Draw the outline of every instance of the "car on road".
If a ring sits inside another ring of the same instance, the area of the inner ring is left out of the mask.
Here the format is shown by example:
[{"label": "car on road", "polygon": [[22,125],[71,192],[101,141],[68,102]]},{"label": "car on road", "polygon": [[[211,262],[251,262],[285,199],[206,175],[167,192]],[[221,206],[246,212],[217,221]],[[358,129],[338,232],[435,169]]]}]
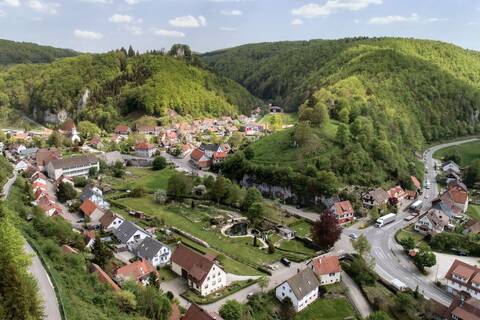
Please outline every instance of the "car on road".
[{"label": "car on road", "polygon": [[354,233],[350,233],[349,236],[349,238],[353,240],[357,240],[359,237],[358,235]]},{"label": "car on road", "polygon": [[247,294],[247,299],[250,299],[254,296],[255,292],[251,292]]},{"label": "car on road", "polygon": [[84,223],[85,221],[86,220],[82,218],[78,220],[77,219],[77,223]]},{"label": "car on road", "polygon": [[290,260],[284,257],[280,259],[280,262],[284,265],[288,267],[292,266],[291,265],[291,264]]}]

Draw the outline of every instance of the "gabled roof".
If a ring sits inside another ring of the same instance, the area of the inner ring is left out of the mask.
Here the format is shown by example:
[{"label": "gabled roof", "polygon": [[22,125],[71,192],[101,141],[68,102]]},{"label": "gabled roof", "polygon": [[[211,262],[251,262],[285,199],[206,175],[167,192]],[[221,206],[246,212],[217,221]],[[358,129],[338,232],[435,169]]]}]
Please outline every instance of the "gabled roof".
[{"label": "gabled roof", "polygon": [[312,270],[319,276],[328,274],[341,272],[341,269],[338,257],[336,256],[323,256],[312,260],[311,263]]},{"label": "gabled roof", "polygon": [[205,278],[215,263],[214,261],[214,257],[206,255],[202,255],[190,249],[183,245],[179,245],[171,257],[171,262],[180,266],[187,271],[189,276],[194,282],[199,283],[203,283],[204,278]]},{"label": "gabled roof", "polygon": [[78,156],[62,159],[54,160],[50,162],[54,169],[67,169],[85,166],[93,165],[97,163],[98,163],[98,159],[94,156],[88,155],[86,156]]},{"label": "gabled roof", "polygon": [[388,193],[381,188],[377,188],[377,189],[370,191],[369,194],[375,202],[380,203],[380,204],[383,203],[387,202],[389,197]]},{"label": "gabled roof", "polygon": [[60,127],[61,130],[66,131],[72,131],[75,127],[76,129],[75,123],[70,119],[69,119],[64,122],[63,123]]},{"label": "gabled roof", "polygon": [[191,152],[190,157],[195,161],[200,161],[200,159],[204,156],[204,152],[201,150],[197,148],[198,149],[195,149]]},{"label": "gabled roof", "polygon": [[346,201],[336,202],[334,206],[335,206],[335,213],[340,216],[347,214],[353,214],[354,212],[353,208],[349,200]]},{"label": "gabled roof", "polygon": [[318,288],[320,284],[317,278],[313,272],[310,268],[306,268],[295,275],[286,281],[290,287],[292,291],[298,300],[303,299],[307,295]]},{"label": "gabled roof", "polygon": [[223,320],[223,318],[219,315],[215,313],[211,313],[203,309],[196,304],[192,303],[186,313],[182,318],[182,320]]},{"label": "gabled roof", "polygon": [[[451,281],[459,284],[477,292],[480,292],[480,288],[475,287],[471,284],[474,283],[480,286],[480,268],[471,265],[456,259],[446,274],[445,278]],[[466,282],[461,282],[453,277],[453,275],[460,277],[466,280]]]},{"label": "gabled roof", "polygon": [[422,188],[421,187],[421,184],[417,178],[416,176],[411,176],[411,180],[414,186],[418,189]]},{"label": "gabled roof", "polygon": [[135,145],[135,150],[150,150],[155,148],[155,146],[147,142],[140,142]]},{"label": "gabled roof", "polygon": [[115,126],[114,132],[122,133],[127,132],[127,133],[130,132],[130,128],[126,125],[120,125],[122,124]]},{"label": "gabled roof", "polygon": [[157,240],[150,237],[146,237],[134,250],[134,253],[138,256],[151,260],[164,248],[168,248],[166,245]]},{"label": "gabled roof", "polygon": [[214,152],[221,151],[221,148],[219,144],[208,144],[202,143],[199,148],[200,150],[205,151],[210,151]]},{"label": "gabled roof", "polygon": [[112,222],[116,219],[119,218],[123,220],[120,216],[117,215],[113,212],[111,210],[107,210],[100,220],[99,221],[104,229],[109,227]]},{"label": "gabled roof", "polygon": [[133,223],[129,221],[124,221],[118,228],[113,231],[114,234],[121,243],[126,244],[134,234],[138,231],[140,231],[148,235],[148,233]]},{"label": "gabled roof", "polygon": [[155,267],[154,267],[146,260],[143,259],[126,265],[116,270],[116,275],[123,279],[134,280],[140,280],[145,277],[156,271]]},{"label": "gabled roof", "polygon": [[93,263],[92,264],[90,268],[90,271],[97,274],[100,282],[108,284],[114,291],[118,291],[121,289],[120,288],[110,277],[101,267]]},{"label": "gabled roof", "polygon": [[51,148],[47,149],[39,149],[36,154],[36,162],[37,166],[43,166],[47,165],[50,161],[60,159],[60,155],[58,150],[54,148]]},{"label": "gabled roof", "polygon": [[98,209],[97,205],[89,199],[87,199],[81,204],[80,209],[86,216],[90,217],[91,214],[97,209]]}]

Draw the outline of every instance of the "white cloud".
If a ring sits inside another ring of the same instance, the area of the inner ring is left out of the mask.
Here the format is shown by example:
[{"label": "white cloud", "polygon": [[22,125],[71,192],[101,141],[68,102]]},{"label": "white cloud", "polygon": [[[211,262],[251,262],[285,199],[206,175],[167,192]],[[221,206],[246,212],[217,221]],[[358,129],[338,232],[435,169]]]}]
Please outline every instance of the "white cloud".
[{"label": "white cloud", "polygon": [[146,0],[125,0],[126,3],[130,5],[134,5],[144,1]]},{"label": "white cloud", "polygon": [[292,25],[299,26],[297,25],[302,25],[304,24],[303,20],[297,18],[293,20],[292,20],[290,24]]},{"label": "white cloud", "polygon": [[94,40],[98,40],[103,38],[103,35],[100,33],[92,31],[75,29],[77,30],[74,31],[74,36],[78,38],[85,39]]},{"label": "white cloud", "polygon": [[113,0],[79,0],[82,2],[94,3],[107,4],[112,4],[113,2]]},{"label": "white cloud", "polygon": [[201,27],[206,25],[206,19],[204,16],[200,16],[197,18],[191,15],[186,15],[188,16],[182,16],[174,18],[169,20],[169,24],[172,26],[176,27],[189,28],[196,28]]},{"label": "white cloud", "polygon": [[126,25],[125,28],[128,32],[134,35],[139,35],[143,34],[143,30],[142,27],[133,25]]},{"label": "white cloud", "polygon": [[0,1],[0,5],[8,6],[13,7],[19,7],[21,5],[20,0],[2,0],[4,1]]},{"label": "white cloud", "polygon": [[6,13],[2,10],[0,10],[0,18],[7,16],[6,15]]},{"label": "white cloud", "polygon": [[230,32],[234,32],[238,30],[237,28],[227,27],[221,27],[219,28],[221,31]]},{"label": "white cloud", "polygon": [[243,12],[240,10],[222,10],[221,13],[222,15],[229,16],[239,16],[243,15]]},{"label": "white cloud", "polygon": [[409,16],[392,15],[381,17],[376,17],[372,18],[369,20],[369,24],[378,24],[383,25],[397,23],[428,23],[446,21],[449,19],[439,18],[421,18],[418,14],[414,13],[413,13]]},{"label": "white cloud", "polygon": [[375,4],[382,4],[384,0],[327,0],[325,4],[321,5],[316,3],[310,3],[305,5],[298,8],[292,9],[291,12],[293,15],[300,16],[306,18],[312,18],[320,16],[327,16],[333,13],[340,11],[356,11],[367,8],[369,6]]},{"label": "white cloud", "polygon": [[153,33],[158,36],[168,37],[181,38],[185,37],[185,33],[179,31],[162,29],[152,29]]},{"label": "white cloud", "polygon": [[29,0],[28,2],[28,6],[32,9],[39,12],[46,14],[56,14],[58,13],[58,9],[60,6],[60,4],[51,2],[45,2],[38,0]]},{"label": "white cloud", "polygon": [[115,23],[129,23],[133,21],[133,17],[128,15],[117,14],[113,14],[109,19],[110,22]]}]

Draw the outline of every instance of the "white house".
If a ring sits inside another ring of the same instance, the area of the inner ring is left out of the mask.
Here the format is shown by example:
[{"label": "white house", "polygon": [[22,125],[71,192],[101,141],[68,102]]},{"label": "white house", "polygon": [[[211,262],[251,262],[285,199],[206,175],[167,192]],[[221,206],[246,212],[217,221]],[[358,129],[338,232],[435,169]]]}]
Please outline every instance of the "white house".
[{"label": "white house", "polygon": [[120,216],[116,214],[109,210],[107,210],[99,222],[101,223],[103,230],[108,231],[115,229],[117,229],[124,221],[124,219]]},{"label": "white house", "polygon": [[445,276],[447,289],[448,292],[454,295],[460,295],[465,292],[475,299],[480,300],[480,267],[470,265],[459,260],[455,260]]},{"label": "white house", "polygon": [[290,240],[294,238],[295,238],[295,236],[296,232],[293,230],[284,226],[277,226],[277,231],[280,236],[285,239]]},{"label": "white house", "polygon": [[306,268],[278,286],[275,291],[276,296],[279,301],[283,301],[287,296],[291,300],[296,312],[299,312],[315,301],[318,297],[319,287],[320,284],[315,274],[310,268]]},{"label": "white house", "polygon": [[103,193],[99,188],[95,187],[88,187],[83,190],[83,191],[79,198],[81,202],[82,202],[88,199],[90,200],[98,206],[104,209],[108,209],[110,208],[110,204],[106,201],[105,201],[103,197]]},{"label": "white house", "polygon": [[227,286],[226,273],[216,262],[214,256],[208,255],[202,255],[182,245],[179,245],[171,257],[171,265],[172,271],[181,276],[186,280],[189,287],[196,291],[202,296],[206,296]]},{"label": "white house", "polygon": [[134,248],[133,253],[139,257],[147,260],[155,267],[167,264],[170,260],[172,253],[170,248],[164,244],[157,240],[150,237],[146,237],[139,245]]},{"label": "white house", "polygon": [[151,236],[151,235],[133,223],[129,221],[124,221],[119,227],[113,230],[113,233],[122,244],[133,245],[140,242],[147,237]]},{"label": "white house", "polygon": [[307,265],[315,274],[319,280],[321,286],[341,282],[341,269],[338,257],[336,256],[322,256],[314,259],[310,261]]},{"label": "white house", "polygon": [[140,142],[142,143],[137,143],[135,146],[135,154],[140,157],[149,158],[153,156],[157,152],[157,148],[153,145],[149,143],[145,142]]},{"label": "white house", "polygon": [[52,160],[47,164],[47,168],[48,176],[53,179],[56,180],[63,175],[67,177],[82,176],[88,176],[90,168],[95,168],[98,172],[99,168],[99,161],[96,157],[92,156],[77,156],[64,159]]},{"label": "white house", "polygon": [[25,171],[29,166],[29,165],[26,161],[20,160],[22,161],[17,162],[15,165],[14,169],[19,172],[20,171]]},{"label": "white house", "polygon": [[418,232],[425,234],[434,234],[443,232],[446,226],[448,226],[450,220],[448,216],[440,210],[432,208],[420,217],[418,221],[415,224],[414,229]]},{"label": "white house", "polygon": [[442,166],[442,171],[445,172],[453,172],[457,174],[460,174],[461,171],[460,166],[453,161],[446,161]]}]

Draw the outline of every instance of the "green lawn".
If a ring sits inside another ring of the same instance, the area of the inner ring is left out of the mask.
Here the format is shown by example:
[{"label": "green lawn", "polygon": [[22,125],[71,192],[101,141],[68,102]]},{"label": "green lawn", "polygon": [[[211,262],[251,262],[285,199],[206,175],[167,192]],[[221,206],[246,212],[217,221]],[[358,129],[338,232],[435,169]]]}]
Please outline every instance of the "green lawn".
[{"label": "green lawn", "polygon": [[475,219],[475,220],[480,222],[480,207],[479,205],[475,205],[469,204],[467,213],[471,218]]},{"label": "green lawn", "polygon": [[209,243],[211,247],[232,258],[241,262],[253,263],[258,266],[278,260],[281,256],[280,253],[269,254],[265,251],[253,246],[253,241],[249,238],[230,238],[223,235],[217,230],[211,229],[207,212],[199,208],[193,210],[189,208],[183,208],[168,206],[162,206],[154,203],[151,196],[141,198],[129,198],[119,199],[118,202],[134,210],[142,211],[149,215],[161,218],[163,218],[166,224],[173,226],[199,238]]},{"label": "green lawn", "polygon": [[286,129],[264,137],[252,144],[255,156],[252,162],[263,164],[291,165],[297,161],[297,150],[291,146],[291,135],[294,129]]},{"label": "green lawn", "polygon": [[175,172],[175,170],[171,168],[167,168],[162,170],[156,171],[149,168],[129,167],[125,170],[131,173],[126,175],[122,178],[117,178],[109,176],[105,177],[105,181],[110,184],[111,184],[113,188],[119,190],[132,189],[138,186],[143,186],[148,192],[153,192],[159,189],[166,189],[168,184],[168,180]]},{"label": "green lawn", "polygon": [[399,230],[395,236],[397,241],[400,241],[410,236],[414,239],[417,244],[417,245],[421,243],[427,246],[429,245],[424,241],[424,235],[421,234],[417,232],[413,229],[413,225],[409,225],[404,229]]},{"label": "green lawn", "polygon": [[288,226],[290,228],[296,231],[297,235],[301,237],[309,236],[311,232],[311,223],[305,220],[301,220],[299,221],[294,223]]},{"label": "green lawn", "polygon": [[313,249],[309,248],[304,245],[304,243],[298,240],[292,239],[294,240],[287,240],[289,241],[283,240],[278,248],[289,251],[296,252],[308,255],[313,255],[317,252]]},{"label": "green lawn", "polygon": [[164,267],[159,269],[159,277],[161,281],[167,281],[172,280],[178,277],[178,275],[173,272],[170,268]]},{"label": "green lawn", "polygon": [[295,316],[295,320],[342,320],[348,317],[354,317],[355,313],[352,307],[349,303],[345,298],[339,298],[337,299],[319,299]]},{"label": "green lawn", "polygon": [[262,118],[259,122],[259,123],[266,124],[271,124],[272,119],[275,115],[281,118],[283,126],[284,125],[293,125],[297,123],[298,121],[298,114],[296,113],[283,113],[281,114],[268,114],[263,117]]},{"label": "green lawn", "polygon": [[480,158],[480,141],[476,141],[454,146],[442,149],[434,153],[434,157],[438,159],[442,159],[449,155],[455,154],[459,154],[461,156],[462,160],[461,166],[466,166],[470,164],[475,160]]}]

